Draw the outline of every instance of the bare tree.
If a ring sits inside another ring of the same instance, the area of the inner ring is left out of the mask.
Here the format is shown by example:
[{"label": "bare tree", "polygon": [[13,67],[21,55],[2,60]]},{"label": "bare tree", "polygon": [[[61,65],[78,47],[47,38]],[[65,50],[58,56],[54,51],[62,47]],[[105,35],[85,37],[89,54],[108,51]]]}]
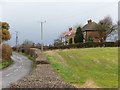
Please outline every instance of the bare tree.
[{"label": "bare tree", "polygon": [[55,39],[54,42],[54,46],[59,46],[63,45],[62,41],[59,37],[58,39]]},{"label": "bare tree", "polygon": [[33,46],[33,42],[28,40],[25,40],[22,45],[23,49],[24,47],[25,53],[29,53],[29,49]]},{"label": "bare tree", "polygon": [[111,17],[108,16],[104,18],[105,19],[100,20],[96,28],[98,30],[99,34],[99,36],[100,42],[104,42],[109,34],[116,29],[116,25],[113,25],[113,23]]},{"label": "bare tree", "polygon": [[118,22],[118,30],[117,28],[118,32],[118,40],[120,40],[120,19]]}]

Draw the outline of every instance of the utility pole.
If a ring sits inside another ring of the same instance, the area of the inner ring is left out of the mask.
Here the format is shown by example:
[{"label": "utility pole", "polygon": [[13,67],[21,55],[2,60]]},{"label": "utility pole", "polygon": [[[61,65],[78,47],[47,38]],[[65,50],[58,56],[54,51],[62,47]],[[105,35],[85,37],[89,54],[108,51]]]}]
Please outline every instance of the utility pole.
[{"label": "utility pole", "polygon": [[14,31],[16,32],[16,50],[18,50],[18,31]]},{"label": "utility pole", "polygon": [[[0,45],[2,42],[2,32],[0,32]],[[0,21],[0,30],[2,30],[2,25]]]},{"label": "utility pole", "polygon": [[47,22],[45,20],[44,22],[40,22],[41,28],[41,55],[43,58],[43,24]]}]

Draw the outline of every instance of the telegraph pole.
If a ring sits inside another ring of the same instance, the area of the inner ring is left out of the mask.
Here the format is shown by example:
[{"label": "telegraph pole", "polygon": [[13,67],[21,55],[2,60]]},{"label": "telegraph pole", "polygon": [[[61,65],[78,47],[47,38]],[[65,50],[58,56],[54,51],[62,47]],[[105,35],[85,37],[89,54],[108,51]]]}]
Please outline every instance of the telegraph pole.
[{"label": "telegraph pole", "polygon": [[18,31],[14,31],[16,32],[16,50],[18,50]]},{"label": "telegraph pole", "polygon": [[[2,32],[0,32],[0,45],[2,42]],[[0,21],[0,30],[2,30],[2,25]]]},{"label": "telegraph pole", "polygon": [[43,24],[47,22],[45,20],[44,22],[40,22],[41,28],[41,54],[43,57]]}]

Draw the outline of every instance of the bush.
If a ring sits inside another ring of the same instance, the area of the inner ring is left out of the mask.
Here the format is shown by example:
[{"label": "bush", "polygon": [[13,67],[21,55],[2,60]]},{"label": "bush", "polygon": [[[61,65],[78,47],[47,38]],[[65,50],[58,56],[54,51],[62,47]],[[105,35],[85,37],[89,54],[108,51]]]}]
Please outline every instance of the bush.
[{"label": "bush", "polygon": [[77,48],[85,48],[98,47],[116,47],[120,46],[120,42],[102,42],[104,43],[98,42],[88,42],[84,43],[79,43],[66,45],[58,46],[50,46],[46,48],[46,50],[49,49],[51,50],[56,49],[64,49]]},{"label": "bush", "polygon": [[105,47],[115,47],[116,46],[114,42],[108,42],[104,43]]},{"label": "bush", "polygon": [[115,43],[116,46],[120,46],[120,40],[117,40]]},{"label": "bush", "polygon": [[3,44],[2,47],[2,59],[5,60],[10,60],[11,58],[12,53],[12,49],[11,49],[10,45],[6,44]]},{"label": "bush", "polygon": [[73,42],[71,37],[69,40],[69,44],[72,44]]}]

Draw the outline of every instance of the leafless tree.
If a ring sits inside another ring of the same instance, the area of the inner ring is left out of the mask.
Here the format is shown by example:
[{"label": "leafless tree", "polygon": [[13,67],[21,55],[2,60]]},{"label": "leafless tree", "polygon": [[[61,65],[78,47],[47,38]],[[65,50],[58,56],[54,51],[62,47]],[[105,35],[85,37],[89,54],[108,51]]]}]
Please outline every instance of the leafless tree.
[{"label": "leafless tree", "polygon": [[98,30],[99,34],[99,36],[100,42],[104,42],[109,34],[117,28],[117,27],[118,26],[114,25],[113,24],[111,17],[108,16],[98,22],[98,24],[96,28]]},{"label": "leafless tree", "polygon": [[27,53],[29,53],[29,49],[33,46],[33,42],[28,40],[25,40],[22,45],[22,46],[25,51],[25,53],[29,54]]}]

